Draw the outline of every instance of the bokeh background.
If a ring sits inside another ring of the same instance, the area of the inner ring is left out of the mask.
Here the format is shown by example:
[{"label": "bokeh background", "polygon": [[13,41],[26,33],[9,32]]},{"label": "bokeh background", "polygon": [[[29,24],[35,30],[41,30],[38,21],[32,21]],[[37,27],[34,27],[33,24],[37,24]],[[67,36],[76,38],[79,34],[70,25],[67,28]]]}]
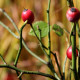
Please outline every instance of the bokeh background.
[{"label": "bokeh background", "polygon": [[[33,12],[35,16],[34,24],[37,21],[42,21],[40,20],[47,22],[47,15],[46,11],[48,6],[48,0],[0,0],[0,8],[4,9],[7,13],[14,21],[18,27],[20,29],[23,24],[23,22],[21,18],[21,14],[24,9],[31,9]],[[19,48],[19,40],[15,38],[4,28],[0,25],[0,53],[4,58],[7,63],[13,65],[13,63],[15,59],[17,52]],[[65,0],[51,0],[50,18],[50,24],[52,25],[56,23],[63,27],[69,31],[71,30],[71,26],[70,22],[67,21],[66,16],[66,12],[68,8],[67,5],[67,1]],[[46,65],[45,65],[28,53],[28,50],[27,52],[23,46],[21,53],[21,56],[20,56],[18,64],[18,68],[26,70],[41,71],[41,72],[50,73],[50,71]],[[66,40],[66,36],[67,36],[69,41],[69,34],[65,33],[62,37],[57,36],[52,30],[51,32],[51,50],[54,52],[56,52],[60,66],[61,70],[62,70],[65,57],[68,43]],[[26,25],[26,26],[23,31],[23,36],[24,40],[30,49],[32,51],[39,56],[44,59],[47,60],[46,56],[43,53],[41,49],[38,41],[36,37],[29,35],[30,27],[30,25]],[[14,28],[11,22],[0,12],[0,21],[1,21],[9,27],[15,34],[19,36],[19,35]],[[48,78],[46,78],[42,76],[36,75],[24,75],[22,76],[23,80],[51,80]],[[18,80],[17,75],[16,77],[15,71],[7,69],[0,69],[0,80],[4,80],[4,78],[9,72],[14,76],[15,80]],[[70,62],[71,61],[67,60],[66,70],[66,80],[68,80],[69,68],[67,66],[69,66]],[[80,2],[80,0],[74,0],[75,7],[77,7],[80,11],[80,5],[78,5]],[[58,74],[58,70],[53,56],[51,56],[53,61],[53,64]],[[47,46],[48,42],[47,42],[48,40],[46,36],[43,40],[42,38],[44,44]],[[0,58],[0,64],[4,64],[3,63]],[[78,44],[78,39],[77,41],[77,46]]]}]

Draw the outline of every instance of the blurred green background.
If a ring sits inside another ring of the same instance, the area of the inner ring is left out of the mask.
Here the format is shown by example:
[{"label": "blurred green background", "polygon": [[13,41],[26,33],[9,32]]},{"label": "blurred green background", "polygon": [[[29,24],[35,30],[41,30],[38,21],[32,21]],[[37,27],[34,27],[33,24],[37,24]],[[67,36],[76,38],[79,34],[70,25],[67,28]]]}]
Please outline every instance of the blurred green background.
[{"label": "blurred green background", "polygon": [[[4,9],[7,13],[14,21],[20,30],[21,25],[22,27],[23,22],[21,18],[21,14],[24,8],[26,9],[30,9],[34,12],[35,18],[34,22],[42,20],[46,22],[47,22],[47,16],[46,11],[48,6],[48,0],[0,0],[0,8]],[[15,59],[19,46],[19,40],[15,38],[5,29],[0,25],[0,54],[3,55],[4,58],[7,63],[13,65],[13,63]],[[67,5],[67,1],[65,0],[51,0],[50,18],[50,24],[52,25],[56,23],[63,27],[69,31],[71,30],[70,24],[71,23],[67,21],[66,16],[66,12],[68,8]],[[18,68],[19,68],[27,70],[39,71],[43,72],[50,73],[49,69],[43,64],[38,60],[36,59],[26,51],[24,47],[22,49],[20,59],[19,57]],[[66,51],[68,43],[66,40],[66,36],[67,36],[69,39],[69,35],[66,33],[61,37],[58,37],[52,30],[51,33],[51,48],[53,52],[56,52],[61,69],[62,70],[65,57],[66,53]],[[46,58],[41,49],[39,45],[39,44],[38,40],[34,37],[29,35],[30,27],[30,25],[26,25],[26,26],[23,31],[23,36],[24,40],[30,49],[32,51],[36,54],[40,56],[42,58],[46,60]],[[10,28],[16,35],[19,35],[14,28],[11,22],[1,13],[0,14],[0,20]],[[51,80],[48,78],[46,78],[42,76],[34,75],[23,75],[23,80]],[[5,69],[0,69],[0,80],[4,80],[5,75],[9,72],[6,72],[9,70]],[[80,11],[80,5],[78,5],[80,2],[80,0],[74,0],[75,7],[77,7]],[[52,55],[53,64],[58,74],[58,70],[53,56]],[[47,47],[48,42],[46,41],[48,40],[46,36],[43,40],[43,42]],[[15,80],[18,80],[16,76],[15,71],[10,70],[15,77]],[[69,65],[69,59],[67,62],[66,68],[67,67],[66,70],[70,69],[67,66],[70,66]],[[66,80],[68,80],[68,72],[66,72]],[[0,64],[4,64],[3,63],[0,58]],[[78,39],[77,41],[77,46],[78,44]]]}]

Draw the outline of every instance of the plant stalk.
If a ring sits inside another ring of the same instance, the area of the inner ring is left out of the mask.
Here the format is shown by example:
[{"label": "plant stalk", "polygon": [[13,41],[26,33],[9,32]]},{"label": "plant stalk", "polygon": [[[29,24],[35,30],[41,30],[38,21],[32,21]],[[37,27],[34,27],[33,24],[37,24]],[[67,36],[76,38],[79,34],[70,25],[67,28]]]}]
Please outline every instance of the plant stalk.
[{"label": "plant stalk", "polygon": [[67,4],[69,7],[73,7],[74,6],[73,1],[74,0],[67,0]]},{"label": "plant stalk", "polygon": [[[25,21],[25,22],[21,28],[20,31],[20,44],[18,52],[15,60],[14,65],[16,67],[19,59],[20,53],[21,55],[22,45],[22,31],[25,26],[27,23],[27,21]],[[19,74],[16,70],[17,76],[19,76]],[[20,75],[19,80],[22,80]]]},{"label": "plant stalk", "polygon": [[79,49],[78,60],[78,74],[80,80],[80,35],[79,38]]},{"label": "plant stalk", "polygon": [[67,59],[67,57],[66,55],[63,67],[63,80],[65,80],[65,67]]},{"label": "plant stalk", "polygon": [[51,0],[48,0],[48,4],[47,15],[48,27],[48,54],[50,58],[50,55],[51,45],[50,34],[50,15],[49,17],[50,13],[50,6]]},{"label": "plant stalk", "polygon": [[78,80],[76,67],[76,24],[75,22],[73,26],[72,37],[72,67],[73,73],[75,80]]},{"label": "plant stalk", "polygon": [[5,64],[7,65],[0,65],[0,68],[8,68],[16,71],[22,73],[22,75],[25,74],[32,74],[44,76],[50,78],[54,80],[59,80],[57,79],[53,76],[49,74],[44,73],[37,71],[30,71],[22,70],[14,66],[9,65]]},{"label": "plant stalk", "polygon": [[78,60],[78,76],[80,80],[80,75],[79,77],[80,73],[80,30],[78,22],[77,21],[76,27],[78,28],[76,28],[78,32],[79,42],[79,49]]},{"label": "plant stalk", "polygon": [[27,21],[25,21],[25,22],[21,28],[20,31],[20,44],[18,52],[14,63],[14,66],[17,66],[17,64],[19,57],[21,53],[22,47],[22,31],[25,26],[27,23]]}]

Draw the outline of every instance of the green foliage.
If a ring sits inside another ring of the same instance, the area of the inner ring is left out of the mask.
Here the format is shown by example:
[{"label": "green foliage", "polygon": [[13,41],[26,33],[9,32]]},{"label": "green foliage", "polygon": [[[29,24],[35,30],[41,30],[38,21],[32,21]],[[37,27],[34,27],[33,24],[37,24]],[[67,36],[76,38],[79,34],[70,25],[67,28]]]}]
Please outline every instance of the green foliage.
[{"label": "green foliage", "polygon": [[[48,34],[48,24],[46,22],[42,21],[38,21],[34,23],[33,26],[34,29],[38,37],[39,37],[40,34],[39,29],[41,30],[41,36],[42,38],[47,36]],[[31,29],[29,34],[33,36],[35,36],[35,35],[32,29]]]},{"label": "green foliage", "polygon": [[52,29],[53,29],[55,33],[59,36],[62,36],[64,32],[63,33],[63,29],[59,26],[60,25],[54,24]]}]

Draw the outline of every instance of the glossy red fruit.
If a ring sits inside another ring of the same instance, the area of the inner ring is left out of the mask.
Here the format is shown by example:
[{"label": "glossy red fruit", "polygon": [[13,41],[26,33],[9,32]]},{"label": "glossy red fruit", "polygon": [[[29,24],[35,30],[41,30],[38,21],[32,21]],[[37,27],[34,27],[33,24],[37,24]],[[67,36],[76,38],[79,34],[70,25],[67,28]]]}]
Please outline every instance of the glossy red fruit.
[{"label": "glossy red fruit", "polygon": [[5,80],[14,80],[14,78],[12,74],[7,74],[4,79]]},{"label": "glossy red fruit", "polygon": [[24,9],[21,16],[23,20],[24,21],[28,20],[27,24],[28,22],[28,24],[32,24],[32,23],[34,20],[34,15],[32,11],[28,9]]},{"label": "glossy red fruit", "polygon": [[[71,61],[72,59],[72,46],[70,46],[67,50],[67,56]],[[78,56],[78,50],[76,48],[76,56]]]},{"label": "glossy red fruit", "polygon": [[66,15],[67,19],[71,22],[75,22],[79,20],[80,14],[79,10],[77,8],[73,7],[71,9],[70,7],[67,11]]}]

